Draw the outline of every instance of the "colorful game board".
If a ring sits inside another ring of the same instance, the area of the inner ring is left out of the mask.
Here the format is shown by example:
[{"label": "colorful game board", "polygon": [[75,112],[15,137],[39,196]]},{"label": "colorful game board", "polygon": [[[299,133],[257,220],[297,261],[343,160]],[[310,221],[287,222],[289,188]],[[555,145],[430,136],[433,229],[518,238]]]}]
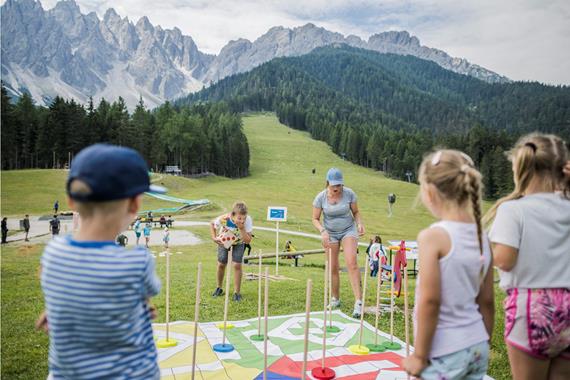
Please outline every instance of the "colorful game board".
[{"label": "colorful game board", "polygon": [[[235,351],[228,353],[217,353],[212,350],[213,345],[222,341],[222,332],[217,326],[217,322],[200,323],[197,352],[198,368],[195,379],[263,379],[263,342],[254,342],[248,338],[257,333],[257,318],[248,320],[231,322],[235,327],[227,332],[227,340],[236,347]],[[380,379],[384,380],[407,379],[400,366],[401,359],[405,354],[405,348],[399,351],[378,353],[360,356],[352,354],[348,349],[350,345],[357,344],[359,321],[349,317],[339,311],[333,311],[333,324],[341,329],[339,333],[327,334],[327,351],[326,366],[333,368],[337,374],[336,378],[349,380]],[[268,365],[268,379],[299,379],[301,375],[304,335],[304,314],[269,317]],[[176,347],[159,350],[159,360],[163,379],[173,380],[190,379],[192,359],[193,329],[193,322],[175,322],[170,324],[170,335],[180,343]],[[308,379],[312,368],[321,365],[322,353],[322,312],[311,313],[311,323],[309,332]],[[372,343],[374,339],[374,327],[365,322],[364,329],[363,344]],[[164,324],[154,324],[155,335],[159,338],[164,337]],[[379,332],[379,343],[390,339],[386,333]],[[395,339],[404,346],[405,342]]]}]

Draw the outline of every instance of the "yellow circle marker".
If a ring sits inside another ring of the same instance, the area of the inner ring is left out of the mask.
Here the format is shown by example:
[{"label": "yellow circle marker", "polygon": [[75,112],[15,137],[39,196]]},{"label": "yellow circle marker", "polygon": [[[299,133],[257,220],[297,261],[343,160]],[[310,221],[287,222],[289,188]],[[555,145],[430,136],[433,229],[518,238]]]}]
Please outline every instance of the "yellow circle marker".
[{"label": "yellow circle marker", "polygon": [[[229,323],[226,323],[226,330],[231,329],[235,328],[234,327],[234,325]],[[223,323],[219,323],[218,325],[217,323],[217,327],[220,329],[224,329],[224,325]]]},{"label": "yellow circle marker", "polygon": [[361,345],[350,345],[348,349],[354,354],[361,355],[365,355],[369,354],[370,351],[368,347]]},{"label": "yellow circle marker", "polygon": [[167,348],[176,346],[178,344],[177,340],[173,339],[160,339],[156,341],[156,346],[159,348]]}]

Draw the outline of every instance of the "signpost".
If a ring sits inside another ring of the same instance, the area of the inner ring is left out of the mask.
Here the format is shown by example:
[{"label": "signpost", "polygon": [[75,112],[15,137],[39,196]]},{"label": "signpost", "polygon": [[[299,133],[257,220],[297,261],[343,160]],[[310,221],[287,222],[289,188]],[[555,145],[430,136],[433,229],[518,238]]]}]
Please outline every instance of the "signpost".
[{"label": "signpost", "polygon": [[275,274],[278,275],[279,259],[279,222],[287,222],[287,207],[269,206],[267,212],[267,220],[276,222],[276,250],[275,254],[276,262],[276,269]]}]

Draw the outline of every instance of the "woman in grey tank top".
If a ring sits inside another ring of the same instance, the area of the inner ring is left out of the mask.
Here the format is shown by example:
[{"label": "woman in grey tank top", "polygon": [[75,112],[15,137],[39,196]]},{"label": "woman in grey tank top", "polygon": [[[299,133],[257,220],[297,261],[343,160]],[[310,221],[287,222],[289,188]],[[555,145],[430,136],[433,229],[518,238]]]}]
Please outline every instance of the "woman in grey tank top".
[{"label": "woman in grey tank top", "polygon": [[[330,263],[332,272],[332,294],[331,307],[335,308],[340,306],[339,291],[339,259],[340,243],[343,247],[346,263],[352,288],[355,298],[353,317],[359,318],[362,312],[362,295],[360,283],[361,276],[357,261],[357,251],[358,237],[363,235],[365,231],[357,204],[357,195],[349,188],[344,186],[343,175],[339,169],[331,168],[327,174],[326,189],[319,193],[314,199],[312,220],[313,224],[321,233],[322,243],[327,255],[331,251]],[[321,223],[321,213],[323,217],[323,223]]]}]

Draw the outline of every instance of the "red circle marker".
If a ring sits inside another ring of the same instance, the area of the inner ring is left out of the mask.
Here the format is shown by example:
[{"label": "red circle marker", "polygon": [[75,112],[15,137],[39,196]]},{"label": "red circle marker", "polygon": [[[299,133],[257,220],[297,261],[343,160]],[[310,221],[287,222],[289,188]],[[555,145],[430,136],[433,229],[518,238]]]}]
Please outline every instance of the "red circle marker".
[{"label": "red circle marker", "polygon": [[336,375],[335,371],[327,367],[320,367],[316,368],[313,368],[311,372],[312,376],[317,379],[328,380],[334,379]]}]

